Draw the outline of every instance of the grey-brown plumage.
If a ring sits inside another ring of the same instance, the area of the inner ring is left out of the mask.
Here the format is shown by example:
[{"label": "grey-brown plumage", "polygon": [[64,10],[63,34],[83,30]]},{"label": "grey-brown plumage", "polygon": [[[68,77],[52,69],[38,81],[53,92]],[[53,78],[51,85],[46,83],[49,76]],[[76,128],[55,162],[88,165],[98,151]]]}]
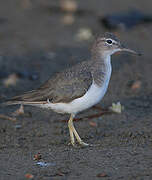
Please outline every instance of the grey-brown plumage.
[{"label": "grey-brown plumage", "polygon": [[19,102],[21,103],[23,100],[23,104],[27,102],[34,102],[41,103],[41,100],[44,104],[49,99],[50,102],[55,103],[63,102],[67,103],[72,101],[72,100],[80,97],[84,95],[92,84],[92,80],[91,67],[92,62],[90,61],[85,61],[83,62],[78,64],[62,72],[56,74],[37,89],[32,91],[30,91],[22,95],[16,96],[11,99],[6,103],[9,104],[15,104]]},{"label": "grey-brown plumage", "polygon": [[27,92],[22,95],[16,96],[11,99],[7,102],[5,103],[8,105],[21,103],[25,104],[29,102],[38,103],[42,103],[40,102],[46,103],[48,98],[52,103],[66,102],[65,103],[71,102],[74,99],[81,97],[87,92],[92,83],[93,78],[96,83],[101,85],[104,80],[106,69],[105,65],[105,61],[101,55],[100,48],[102,41],[106,39],[107,38],[113,39],[118,42],[119,42],[115,35],[111,33],[105,33],[104,38],[97,38],[93,46],[92,51],[92,57],[87,61],[82,62],[62,72],[56,74],[42,85],[38,89]]},{"label": "grey-brown plumage", "polygon": [[69,132],[70,132],[71,144],[75,146],[75,137],[80,145],[87,146],[88,144],[83,142],[75,129],[73,125],[73,119],[75,115],[79,112],[91,107],[99,102],[103,97],[107,90],[109,82],[111,75],[111,58],[110,60],[111,55],[118,51],[126,51],[138,54],[134,50],[126,49],[114,35],[110,33],[107,33],[103,36],[97,38],[92,48],[90,60],[82,62],[62,72],[56,74],[41,86],[37,89],[15,97],[3,104],[7,105],[16,104],[35,105],[42,108],[46,108],[51,109],[59,113],[67,113],[72,114],[68,122]]}]

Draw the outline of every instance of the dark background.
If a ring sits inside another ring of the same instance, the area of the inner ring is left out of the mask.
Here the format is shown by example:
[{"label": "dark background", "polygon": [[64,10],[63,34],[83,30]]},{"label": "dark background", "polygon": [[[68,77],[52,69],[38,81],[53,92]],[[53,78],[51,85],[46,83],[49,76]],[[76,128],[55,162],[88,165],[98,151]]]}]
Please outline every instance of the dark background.
[{"label": "dark background", "polygon": [[[106,95],[99,106],[105,107],[109,106],[114,102],[120,101],[124,108],[122,114],[105,115],[105,116],[93,119],[85,119],[75,123],[76,128],[85,142],[100,145],[96,147],[82,148],[75,148],[68,146],[69,138],[67,123],[61,121],[68,119],[70,116],[57,114],[51,111],[42,110],[37,108],[25,107],[25,112],[30,112],[32,117],[18,116],[16,122],[12,122],[8,120],[0,119],[0,180],[20,180],[28,179],[28,173],[34,176],[34,180],[67,179],[95,179],[116,180],[120,179],[139,180],[148,180],[152,179],[152,109],[152,60],[151,58],[152,24],[141,24],[131,29],[119,28],[113,32],[129,47],[143,53],[143,57],[138,57],[124,53],[114,55],[112,58],[113,72],[108,91]],[[108,30],[99,22],[100,17],[110,14],[124,12],[135,8],[144,13],[152,14],[152,2],[149,0],[128,0],[124,1],[120,0],[94,0],[76,1],[76,10],[67,9],[63,7],[64,1],[50,0],[4,0],[0,2],[0,101],[13,96],[38,87],[54,73],[80,61],[87,59],[90,55],[90,50],[94,35],[101,34]],[[39,152],[43,158],[39,161],[50,163],[47,167],[39,167],[33,159],[33,156]],[[4,114],[9,116],[18,108],[13,106],[0,109],[0,114]],[[80,117],[85,117],[86,115],[100,113],[91,108],[77,116]],[[80,32],[85,29],[90,32],[91,36],[79,38]],[[8,79],[13,79],[13,84],[6,83]],[[97,177],[100,174],[105,177]],[[13,78],[15,73],[15,81]]]}]

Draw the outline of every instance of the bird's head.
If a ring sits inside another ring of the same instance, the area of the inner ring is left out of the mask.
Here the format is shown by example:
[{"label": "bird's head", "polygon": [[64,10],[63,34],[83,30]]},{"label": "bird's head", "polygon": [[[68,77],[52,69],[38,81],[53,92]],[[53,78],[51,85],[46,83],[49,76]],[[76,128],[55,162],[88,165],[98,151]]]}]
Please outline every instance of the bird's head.
[{"label": "bird's head", "polygon": [[122,51],[126,51],[137,55],[141,55],[142,54],[138,53],[135,51],[131,49],[126,48],[114,34],[110,33],[106,32],[108,33],[106,33],[102,36],[98,37],[95,42],[92,49],[92,53],[96,54],[97,53],[98,53],[104,56],[111,55],[115,53],[115,52]]}]

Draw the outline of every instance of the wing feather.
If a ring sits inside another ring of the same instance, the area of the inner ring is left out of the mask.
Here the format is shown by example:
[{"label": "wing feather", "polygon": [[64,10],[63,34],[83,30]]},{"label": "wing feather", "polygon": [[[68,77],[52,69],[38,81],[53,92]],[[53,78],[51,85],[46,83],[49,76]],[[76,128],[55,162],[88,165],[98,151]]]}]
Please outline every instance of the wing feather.
[{"label": "wing feather", "polygon": [[26,104],[30,103],[28,104],[35,103],[45,103],[49,99],[50,102],[55,103],[63,102],[67,103],[72,101],[73,99],[78,98],[84,95],[92,84],[92,75],[90,71],[90,67],[88,61],[83,61],[85,62],[80,63],[73,67],[68,69],[63,72],[57,73],[51,78],[47,81],[41,86],[38,89],[27,92],[22,95],[16,96],[9,100],[6,104],[22,104],[20,103]]}]

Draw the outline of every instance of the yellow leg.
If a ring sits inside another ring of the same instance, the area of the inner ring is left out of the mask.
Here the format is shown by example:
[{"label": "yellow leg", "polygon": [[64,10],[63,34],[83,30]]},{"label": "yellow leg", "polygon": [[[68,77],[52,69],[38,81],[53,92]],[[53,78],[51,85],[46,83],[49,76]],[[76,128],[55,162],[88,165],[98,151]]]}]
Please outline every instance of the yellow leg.
[{"label": "yellow leg", "polygon": [[69,120],[68,123],[69,130],[70,134],[71,142],[72,145],[75,145],[74,136],[74,134],[79,144],[83,146],[87,146],[90,145],[86,143],[82,141],[82,140],[78,134],[75,128],[74,129],[73,121],[74,115],[71,115]]},{"label": "yellow leg", "polygon": [[73,116],[71,115],[69,120],[68,123],[69,130],[71,142],[72,145],[75,146],[75,142],[74,135],[72,130],[73,122]]}]

